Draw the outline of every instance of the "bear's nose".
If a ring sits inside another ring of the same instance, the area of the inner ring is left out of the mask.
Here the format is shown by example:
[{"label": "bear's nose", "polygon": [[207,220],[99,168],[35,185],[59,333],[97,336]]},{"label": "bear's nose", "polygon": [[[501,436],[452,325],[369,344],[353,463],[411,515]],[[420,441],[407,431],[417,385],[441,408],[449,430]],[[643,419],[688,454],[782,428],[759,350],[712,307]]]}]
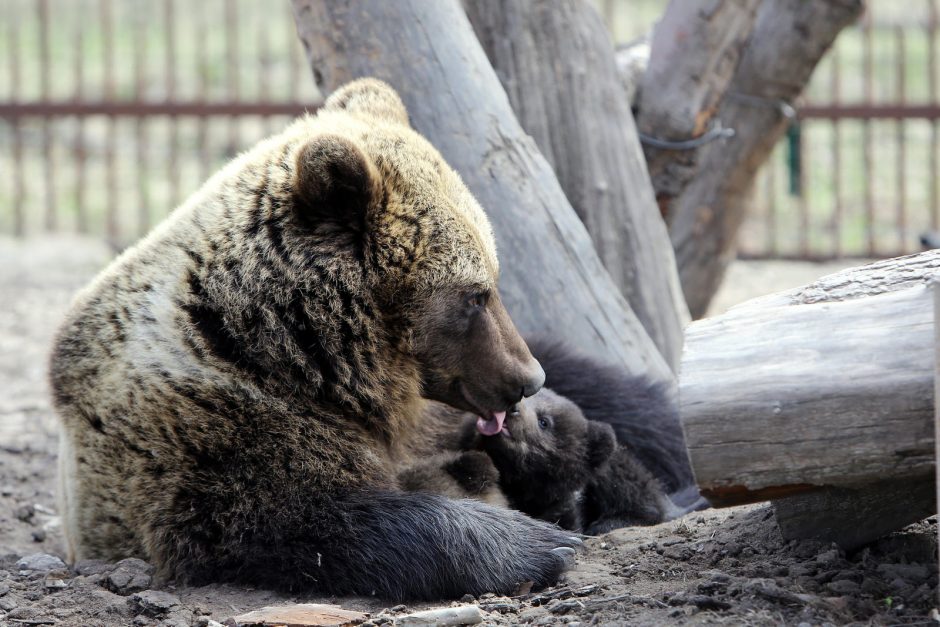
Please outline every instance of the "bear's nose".
[{"label": "bear's nose", "polygon": [[530,365],[527,369],[527,375],[521,391],[522,397],[529,397],[534,395],[543,387],[545,380],[545,373],[538,361],[533,358]]}]

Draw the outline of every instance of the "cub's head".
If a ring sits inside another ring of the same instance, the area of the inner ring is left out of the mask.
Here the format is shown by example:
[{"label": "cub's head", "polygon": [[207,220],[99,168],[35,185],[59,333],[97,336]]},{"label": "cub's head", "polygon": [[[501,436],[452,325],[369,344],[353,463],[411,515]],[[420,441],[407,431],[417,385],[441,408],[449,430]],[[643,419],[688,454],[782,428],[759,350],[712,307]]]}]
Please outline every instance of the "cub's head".
[{"label": "cub's head", "polygon": [[419,369],[423,396],[478,414],[491,432],[499,432],[509,407],[540,390],[545,375],[517,332],[502,303],[497,288],[499,270],[491,227],[481,207],[439,153],[409,126],[407,113],[397,94],[388,85],[373,79],[362,79],[344,86],[328,99],[318,116],[307,121],[307,133],[296,149],[296,190],[310,229],[332,242],[336,255],[361,266],[363,280],[377,304],[382,333]]},{"label": "cub's head", "polygon": [[616,447],[616,439],[611,425],[587,420],[576,404],[544,387],[534,396],[520,403],[509,412],[503,429],[498,435],[486,435],[485,425],[472,425],[478,431],[474,436],[478,447],[489,454],[500,473],[501,482],[511,498],[521,496],[512,493],[515,486],[527,493],[537,493],[545,497],[566,494],[584,487],[597,469],[611,457]]}]

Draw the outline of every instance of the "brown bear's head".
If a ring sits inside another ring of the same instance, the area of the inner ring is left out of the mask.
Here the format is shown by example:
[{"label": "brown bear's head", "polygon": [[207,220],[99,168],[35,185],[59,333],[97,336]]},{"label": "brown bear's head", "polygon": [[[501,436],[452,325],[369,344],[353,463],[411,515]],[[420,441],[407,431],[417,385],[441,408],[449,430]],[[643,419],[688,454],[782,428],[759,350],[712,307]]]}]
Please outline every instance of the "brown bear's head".
[{"label": "brown bear's head", "polygon": [[609,460],[616,448],[616,439],[611,425],[587,420],[576,404],[544,387],[539,393],[522,402],[510,411],[501,434],[488,436],[482,424],[467,426],[468,432],[473,427],[477,432],[470,436],[475,440],[476,446],[489,454],[500,473],[500,481],[509,498],[517,504],[531,498],[543,503],[552,501],[584,488],[597,468]]},{"label": "brown bear's head", "polygon": [[314,133],[297,150],[297,185],[302,203],[310,208],[312,226],[320,232],[333,234],[340,253],[360,263],[368,289],[374,294],[389,341],[418,366],[423,396],[480,415],[487,429],[495,434],[501,430],[506,411],[518,401],[539,391],[545,375],[517,332],[500,299],[497,288],[498,266],[492,230],[483,210],[438,152],[409,126],[407,113],[397,94],[387,85],[371,78],[351,82],[332,95],[312,123]]}]

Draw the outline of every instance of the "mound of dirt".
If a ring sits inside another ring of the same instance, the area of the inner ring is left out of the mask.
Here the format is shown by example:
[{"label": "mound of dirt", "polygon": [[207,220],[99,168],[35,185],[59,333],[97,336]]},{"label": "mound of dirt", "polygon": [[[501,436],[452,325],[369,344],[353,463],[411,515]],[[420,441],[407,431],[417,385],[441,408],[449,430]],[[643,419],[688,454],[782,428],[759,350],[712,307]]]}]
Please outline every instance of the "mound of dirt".
[{"label": "mound of dirt", "polygon": [[[770,506],[759,505],[695,513],[681,520],[653,527],[624,529],[588,540],[575,568],[561,585],[512,597],[481,596],[456,603],[478,605],[487,624],[769,624],[933,624],[938,591],[936,518],[930,518],[848,555],[833,545],[812,541],[787,542],[780,536]],[[71,296],[110,256],[100,245],[82,240],[25,242],[0,240],[0,298],[6,304],[0,312],[0,457],[0,625],[212,625],[265,606],[293,603],[331,603],[370,614],[367,624],[388,624],[411,612],[449,603],[389,607],[382,599],[290,596],[263,590],[221,584],[195,588],[156,582],[151,565],[132,559],[113,564],[92,561],[66,566],[54,494],[56,423],[49,405],[44,372],[49,341]]]}]

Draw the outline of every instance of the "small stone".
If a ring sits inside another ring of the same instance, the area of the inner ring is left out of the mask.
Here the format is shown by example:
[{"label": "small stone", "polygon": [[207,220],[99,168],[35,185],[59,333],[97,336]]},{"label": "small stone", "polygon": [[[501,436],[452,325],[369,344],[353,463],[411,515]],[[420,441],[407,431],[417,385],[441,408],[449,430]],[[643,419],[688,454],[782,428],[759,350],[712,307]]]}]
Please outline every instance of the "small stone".
[{"label": "small stone", "polygon": [[896,578],[900,578],[913,583],[919,583],[927,579],[929,575],[928,569],[925,565],[919,564],[904,564],[884,563],[878,565],[877,570],[888,578],[892,579]]},{"label": "small stone", "polygon": [[846,579],[836,580],[826,584],[826,588],[838,595],[853,595],[859,593],[859,584],[853,581]]},{"label": "small stone", "polygon": [[51,591],[60,590],[68,587],[68,582],[63,579],[59,577],[47,577],[44,583],[44,587],[45,587],[47,591]]},{"label": "small stone", "polygon": [[819,554],[816,558],[816,563],[825,566],[831,566],[839,560],[839,554],[838,550],[832,549]]},{"label": "small stone", "polygon": [[131,596],[128,602],[131,606],[133,611],[152,617],[160,617],[165,615],[181,604],[180,599],[164,591],[152,590],[146,590],[136,593]]},{"label": "small stone", "polygon": [[0,610],[7,612],[12,610],[17,607],[17,602],[13,599],[8,597],[0,598]]},{"label": "small stone", "polygon": [[0,597],[4,596],[5,595],[10,592],[10,588],[9,584],[4,583],[0,583]]},{"label": "small stone", "polygon": [[711,581],[725,583],[729,582],[731,579],[730,575],[720,570],[707,570],[702,572],[702,576],[709,578]]},{"label": "small stone", "polygon": [[466,594],[462,597],[461,597],[460,601],[464,603],[471,603],[475,601],[475,597],[470,594]]},{"label": "small stone", "polygon": [[10,485],[4,485],[0,487],[0,496],[8,497],[13,495],[15,493],[15,489]]},{"label": "small stone", "polygon": [[128,558],[118,562],[114,570],[107,578],[105,582],[106,587],[114,592],[125,596],[130,594],[148,589],[151,584],[154,567],[146,562],[137,558]]},{"label": "small stone", "polygon": [[29,522],[33,517],[35,513],[35,509],[33,505],[25,505],[17,507],[13,510],[14,517],[19,520],[25,522]]},{"label": "small stone", "polygon": [[94,559],[86,559],[76,562],[73,568],[74,572],[79,575],[84,576],[98,575],[106,573],[114,569],[114,564],[102,560]]},{"label": "small stone", "polygon": [[46,540],[47,534],[44,529],[39,529],[32,531],[32,538],[34,542],[40,543]]},{"label": "small stone", "polygon": [[16,567],[22,571],[34,571],[45,572],[53,570],[61,570],[66,568],[65,563],[58,557],[44,553],[35,553],[22,558],[16,562]]}]

